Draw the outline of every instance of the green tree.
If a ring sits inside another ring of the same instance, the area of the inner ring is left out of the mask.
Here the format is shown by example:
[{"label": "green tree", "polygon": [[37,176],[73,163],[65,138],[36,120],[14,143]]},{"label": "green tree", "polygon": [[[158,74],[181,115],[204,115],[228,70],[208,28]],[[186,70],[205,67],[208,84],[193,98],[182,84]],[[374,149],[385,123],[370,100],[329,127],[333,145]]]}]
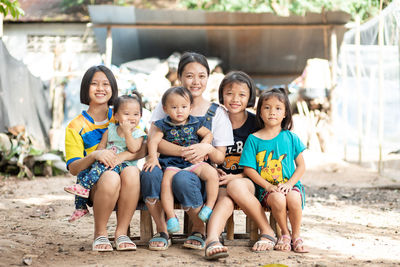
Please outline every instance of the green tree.
[{"label": "green tree", "polygon": [[3,14],[4,16],[4,17],[8,15],[10,13],[13,18],[18,19],[19,17],[24,15],[24,11],[20,8],[18,0],[0,0],[0,14]]}]

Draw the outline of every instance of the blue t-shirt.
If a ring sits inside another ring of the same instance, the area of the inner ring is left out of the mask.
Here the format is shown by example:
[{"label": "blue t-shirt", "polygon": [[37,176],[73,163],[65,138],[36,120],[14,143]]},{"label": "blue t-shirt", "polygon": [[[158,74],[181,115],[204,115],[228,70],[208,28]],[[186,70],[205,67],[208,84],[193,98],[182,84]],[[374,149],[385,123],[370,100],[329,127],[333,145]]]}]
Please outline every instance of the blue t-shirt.
[{"label": "blue t-shirt", "polygon": [[[263,178],[272,184],[276,185],[280,183],[283,183],[290,179],[296,169],[295,160],[299,154],[305,150],[306,148],[297,135],[287,130],[283,130],[274,138],[270,140],[265,140],[257,137],[252,134],[248,137],[243,149],[239,165],[245,167],[250,167],[256,170],[261,176]],[[265,189],[256,184],[256,195],[260,201]],[[303,202],[305,198],[303,186],[299,180],[295,186],[301,190]]]}]

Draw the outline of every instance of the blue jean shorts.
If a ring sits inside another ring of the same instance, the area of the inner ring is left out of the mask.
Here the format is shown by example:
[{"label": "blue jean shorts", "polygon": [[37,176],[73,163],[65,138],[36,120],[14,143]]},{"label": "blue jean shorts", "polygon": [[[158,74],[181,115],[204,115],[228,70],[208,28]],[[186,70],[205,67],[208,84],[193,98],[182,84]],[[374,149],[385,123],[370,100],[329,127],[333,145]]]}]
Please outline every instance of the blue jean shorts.
[{"label": "blue jean shorts", "polygon": [[[188,171],[182,170],[176,174],[173,178],[172,183],[172,188],[175,198],[175,202],[179,203],[185,208],[197,208],[202,206],[206,197],[205,188],[205,184],[198,176],[193,173]],[[143,199],[146,202],[147,199],[160,199],[161,185],[163,174],[162,170],[157,166],[151,171],[142,171],[140,176],[141,192]]]}]

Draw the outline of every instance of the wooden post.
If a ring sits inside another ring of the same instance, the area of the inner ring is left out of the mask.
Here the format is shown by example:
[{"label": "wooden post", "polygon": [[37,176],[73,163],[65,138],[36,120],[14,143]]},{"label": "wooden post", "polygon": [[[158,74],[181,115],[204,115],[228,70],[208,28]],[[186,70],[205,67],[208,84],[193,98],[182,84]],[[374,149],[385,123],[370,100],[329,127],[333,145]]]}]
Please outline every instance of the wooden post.
[{"label": "wooden post", "polygon": [[232,214],[229,218],[226,224],[226,233],[227,231],[226,239],[229,240],[234,240],[234,210]]},{"label": "wooden post", "polygon": [[361,82],[361,64],[360,59],[361,61],[360,54],[360,18],[357,14],[356,19],[356,34],[355,38],[356,52],[356,83],[357,101],[358,105],[357,106],[357,118],[358,138],[359,144],[358,155],[358,159],[360,165],[362,162],[362,154],[363,142],[362,131],[363,127],[362,112],[362,103]]},{"label": "wooden post", "polygon": [[105,60],[105,64],[107,67],[111,67],[112,57],[112,30],[111,26],[107,26],[107,30],[106,47]]},{"label": "wooden post", "polygon": [[382,150],[383,144],[384,122],[384,118],[383,116],[384,112],[383,108],[384,96],[384,88],[383,84],[384,80],[383,65],[383,47],[384,43],[383,36],[383,21],[382,8],[383,0],[380,0],[379,23],[378,34],[379,56],[379,65],[378,84],[379,94],[378,117],[378,129],[379,151],[379,155],[378,170],[379,174],[383,174],[383,159]]}]

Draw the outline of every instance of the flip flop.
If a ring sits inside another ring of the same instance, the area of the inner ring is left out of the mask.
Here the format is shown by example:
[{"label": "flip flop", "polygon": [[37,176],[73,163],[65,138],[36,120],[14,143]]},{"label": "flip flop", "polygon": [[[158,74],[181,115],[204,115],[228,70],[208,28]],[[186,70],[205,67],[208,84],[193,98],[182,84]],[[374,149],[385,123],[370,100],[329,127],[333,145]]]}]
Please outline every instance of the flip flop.
[{"label": "flip flop", "polygon": [[275,246],[274,247],[275,250],[280,251],[288,252],[291,251],[292,247],[291,246],[291,237],[288,235],[282,235],[279,239]]},{"label": "flip flop", "polygon": [[308,250],[304,247],[302,238],[299,237],[295,239],[292,243],[292,250],[297,253],[307,253],[310,251]]},{"label": "flip flop", "polygon": [[[229,256],[228,252],[224,251],[218,252],[211,255],[208,254],[210,254],[209,252],[213,250],[221,248],[225,248],[225,246],[221,245],[219,241],[212,241],[206,246],[205,251],[205,259],[210,260],[215,260],[220,258],[224,258]],[[220,245],[217,245],[218,244]]]},{"label": "flip flop", "polygon": [[[265,234],[261,234],[258,240],[254,245],[256,245],[258,246],[266,244],[271,246],[266,249],[267,250],[257,251],[252,249],[253,252],[258,253],[263,253],[267,251],[269,251],[273,249],[276,243],[276,239],[273,237],[269,235]],[[260,239],[263,237],[268,239],[269,240],[264,240]]]},{"label": "flip flop", "polygon": [[200,250],[204,249],[205,245],[205,236],[199,232],[192,232],[188,238],[187,237],[186,241],[190,240],[194,240],[200,242],[200,245],[197,245],[186,243],[183,244],[183,247],[187,248]]},{"label": "flip flop", "polygon": [[68,219],[68,222],[72,223],[73,222],[83,217],[84,216],[89,214],[89,210],[85,209],[76,209]]},{"label": "flip flop", "polygon": [[[164,232],[159,232],[161,233],[156,233],[149,241],[149,250],[158,251],[163,251],[168,249],[171,244],[171,238]],[[150,243],[152,242],[163,242],[164,244],[165,245],[161,247],[155,246],[151,246]]]},{"label": "flip flop", "polygon": [[[98,236],[94,241],[92,245],[92,250],[95,251],[102,252],[106,252],[113,251],[113,248],[109,240],[106,236]],[[109,248],[97,248],[95,247],[99,245],[109,245]]]},{"label": "flip flop", "polygon": [[[115,239],[115,246],[117,251],[134,251],[137,249],[136,245],[128,236],[124,235],[120,235],[119,237]],[[134,245],[130,247],[123,247],[119,246],[122,244],[130,244]]]}]

